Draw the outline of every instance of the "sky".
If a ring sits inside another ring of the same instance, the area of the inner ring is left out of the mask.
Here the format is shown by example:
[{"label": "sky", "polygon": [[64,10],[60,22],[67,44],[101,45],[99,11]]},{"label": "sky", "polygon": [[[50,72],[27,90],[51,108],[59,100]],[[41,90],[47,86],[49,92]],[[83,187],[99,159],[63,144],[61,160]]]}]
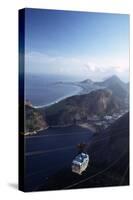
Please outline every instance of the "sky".
[{"label": "sky", "polygon": [[81,79],[88,78],[95,80],[101,80],[114,74],[119,76],[123,81],[128,81],[129,73],[129,16],[125,14],[109,14],[103,13],[81,12],[51,10],[36,9],[26,9],[25,16],[25,67],[26,73],[60,75],[73,76]]}]

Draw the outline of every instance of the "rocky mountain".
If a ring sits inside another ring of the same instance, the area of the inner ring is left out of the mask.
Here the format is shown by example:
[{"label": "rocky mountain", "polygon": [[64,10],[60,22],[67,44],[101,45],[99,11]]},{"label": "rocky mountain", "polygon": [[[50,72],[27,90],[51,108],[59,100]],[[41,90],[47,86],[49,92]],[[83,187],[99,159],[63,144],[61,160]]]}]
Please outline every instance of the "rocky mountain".
[{"label": "rocky mountain", "polygon": [[113,93],[115,95],[120,98],[124,98],[125,99],[128,95],[128,88],[127,84],[122,81],[115,75],[114,75],[110,77],[109,78],[102,82],[96,82],[95,84],[106,88],[111,90]]},{"label": "rocky mountain", "polygon": [[87,79],[85,80],[80,82],[81,84],[85,84],[83,83],[88,84],[93,84],[94,83],[91,79]]},{"label": "rocky mountain", "polygon": [[44,117],[44,115],[43,115],[36,109],[29,105],[25,105],[25,134],[30,134],[35,133],[39,130],[48,128],[48,125]]},{"label": "rocky mountain", "polygon": [[98,89],[100,90],[93,91],[88,94],[73,96],[59,102],[47,108],[45,108],[45,111],[46,119],[49,125],[69,125],[88,120],[90,118],[91,118],[96,115],[99,116],[110,114],[110,115],[114,113],[119,111],[124,106],[122,101],[114,96],[111,91],[112,90],[102,89]]},{"label": "rocky mountain", "polygon": [[73,84],[78,86],[82,88],[82,90],[80,94],[87,94],[91,92],[92,91],[102,89],[108,89],[112,91],[115,96],[116,94],[117,98],[124,98],[122,99],[127,100],[129,93],[129,83],[126,83],[121,80],[120,79],[120,78],[115,75],[112,76],[108,78],[103,81],[99,82],[95,82],[90,79],[86,79],[82,81],[78,82],[72,82],[72,83],[70,82],[66,84],[74,85]]}]

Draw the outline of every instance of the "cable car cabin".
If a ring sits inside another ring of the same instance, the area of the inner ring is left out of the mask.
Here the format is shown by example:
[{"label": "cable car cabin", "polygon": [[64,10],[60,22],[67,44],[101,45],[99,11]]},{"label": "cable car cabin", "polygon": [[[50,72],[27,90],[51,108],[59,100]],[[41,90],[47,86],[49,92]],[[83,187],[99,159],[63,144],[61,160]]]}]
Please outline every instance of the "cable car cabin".
[{"label": "cable car cabin", "polygon": [[79,154],[78,154],[72,162],[72,172],[76,173],[80,175],[81,175],[83,171],[85,171],[88,165],[89,161],[89,155],[85,153],[81,153]]}]

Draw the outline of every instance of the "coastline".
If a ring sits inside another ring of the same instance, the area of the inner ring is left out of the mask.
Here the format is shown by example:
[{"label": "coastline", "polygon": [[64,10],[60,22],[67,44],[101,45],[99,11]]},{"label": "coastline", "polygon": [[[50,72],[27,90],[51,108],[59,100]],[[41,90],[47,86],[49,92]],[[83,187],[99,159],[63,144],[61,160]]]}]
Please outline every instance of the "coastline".
[{"label": "coastline", "polygon": [[37,130],[30,132],[26,132],[24,135],[24,136],[35,135],[39,132],[45,130],[46,130],[50,127],[49,126],[45,128],[41,128]]},{"label": "coastline", "polygon": [[80,86],[76,86],[79,90],[75,92],[75,91],[72,93],[59,98],[56,100],[50,103],[49,103],[42,105],[32,105],[33,108],[38,109],[48,107],[55,104],[60,102],[60,101],[64,100],[69,97],[76,95],[80,95],[81,93],[82,91],[83,93],[83,88]]}]

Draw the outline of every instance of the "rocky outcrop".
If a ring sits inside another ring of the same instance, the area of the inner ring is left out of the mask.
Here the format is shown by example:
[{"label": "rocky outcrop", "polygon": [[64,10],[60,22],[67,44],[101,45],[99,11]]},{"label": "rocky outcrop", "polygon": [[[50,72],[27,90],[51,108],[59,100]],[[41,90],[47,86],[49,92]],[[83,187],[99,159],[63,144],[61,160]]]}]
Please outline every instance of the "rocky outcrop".
[{"label": "rocky outcrop", "polygon": [[44,115],[43,115],[36,109],[31,106],[26,104],[25,107],[25,134],[31,134],[35,133],[40,130],[48,128],[48,125],[45,119]]},{"label": "rocky outcrop", "polygon": [[122,101],[114,96],[111,90],[101,89],[100,90],[92,91],[91,93],[83,95],[79,95],[71,97],[68,98],[45,109],[46,118],[49,125],[67,125],[74,124],[79,122],[88,120],[89,118],[98,115],[96,116],[101,116],[107,114],[112,114],[119,111],[123,106],[124,106]]}]

